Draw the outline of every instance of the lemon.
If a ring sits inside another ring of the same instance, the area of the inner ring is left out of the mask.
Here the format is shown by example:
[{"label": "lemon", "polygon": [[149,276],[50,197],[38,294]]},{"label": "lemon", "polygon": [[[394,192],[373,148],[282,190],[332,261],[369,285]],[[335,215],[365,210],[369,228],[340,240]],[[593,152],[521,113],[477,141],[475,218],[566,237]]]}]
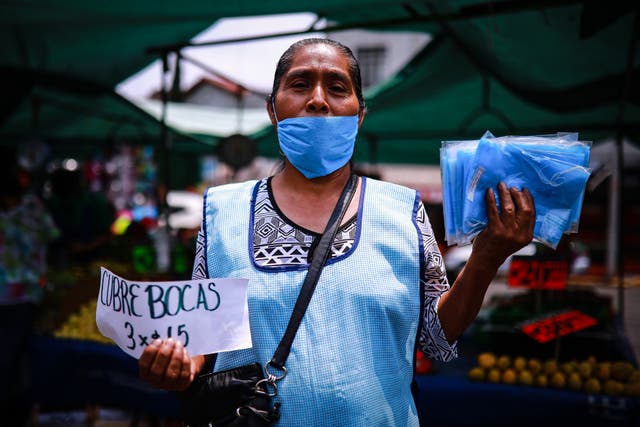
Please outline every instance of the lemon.
[{"label": "lemon", "polygon": [[507,355],[501,355],[497,360],[496,364],[499,369],[504,370],[505,370],[511,366],[511,357]]},{"label": "lemon", "polygon": [[560,389],[562,389],[566,387],[566,377],[564,373],[559,371],[555,372],[550,378],[550,382],[553,387]]},{"label": "lemon", "polygon": [[527,385],[528,386],[533,385],[534,381],[534,377],[532,373],[527,370],[523,370],[519,372],[518,377],[518,383],[523,385]]},{"label": "lemon", "polygon": [[568,376],[569,375],[577,369],[577,364],[574,360],[569,362],[565,362],[560,365],[561,370]]},{"label": "lemon", "polygon": [[612,363],[611,368],[611,378],[618,381],[622,382],[626,382],[629,377],[633,374],[634,370],[633,366],[631,363],[623,361],[617,361]]},{"label": "lemon", "polygon": [[595,374],[595,376],[602,381],[605,381],[611,378],[611,363],[609,362],[601,362],[596,365]]},{"label": "lemon", "polygon": [[496,368],[491,368],[493,369],[490,369],[487,375],[487,379],[489,382],[496,383],[500,382],[501,376],[501,372],[500,370]]},{"label": "lemon", "polygon": [[543,366],[543,369],[545,374],[550,376],[554,374],[558,369],[558,365],[556,361],[554,360],[546,360]]},{"label": "lemon", "polygon": [[618,396],[623,394],[624,390],[624,384],[618,381],[611,379],[609,379],[604,383],[603,390],[605,394],[614,396]]},{"label": "lemon", "polygon": [[544,388],[548,387],[548,379],[546,375],[542,374],[538,374],[535,379],[535,385],[538,387]]},{"label": "lemon", "polygon": [[478,381],[483,381],[485,378],[485,371],[480,367],[474,367],[468,371],[468,376],[471,380]]},{"label": "lemon", "polygon": [[593,365],[587,361],[583,361],[578,364],[578,372],[583,379],[587,379],[591,377],[594,369]]},{"label": "lemon", "polygon": [[513,366],[516,371],[521,371],[527,367],[527,359],[521,356],[517,356],[513,361]]},{"label": "lemon", "polygon": [[541,362],[537,359],[533,358],[528,360],[527,366],[529,370],[532,374],[536,375],[541,372],[543,367]]},{"label": "lemon", "polygon": [[496,363],[496,357],[493,353],[489,352],[484,352],[479,354],[477,358],[477,362],[480,367],[485,369],[489,369],[493,368]]},{"label": "lemon", "polygon": [[511,368],[508,368],[502,372],[502,379],[503,383],[508,384],[515,384],[517,380],[517,374],[515,370]]},{"label": "lemon", "polygon": [[640,370],[634,370],[634,371],[629,377],[626,382],[630,384],[635,383],[640,383]]},{"label": "lemon", "polygon": [[584,391],[591,394],[598,394],[601,392],[602,388],[600,381],[596,378],[590,378],[585,381],[584,386]]},{"label": "lemon", "polygon": [[568,378],[567,385],[569,389],[576,391],[578,391],[582,389],[583,382],[581,377],[579,373],[577,372],[572,372],[569,376]]}]

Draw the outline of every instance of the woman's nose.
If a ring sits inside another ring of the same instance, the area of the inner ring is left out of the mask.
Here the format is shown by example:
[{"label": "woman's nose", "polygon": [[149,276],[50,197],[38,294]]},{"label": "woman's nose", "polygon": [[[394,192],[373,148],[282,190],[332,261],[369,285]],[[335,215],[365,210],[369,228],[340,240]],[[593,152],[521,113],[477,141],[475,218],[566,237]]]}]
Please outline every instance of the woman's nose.
[{"label": "woman's nose", "polygon": [[326,113],[329,111],[329,107],[323,87],[317,84],[311,94],[311,96],[307,103],[306,108],[308,112],[317,112]]}]

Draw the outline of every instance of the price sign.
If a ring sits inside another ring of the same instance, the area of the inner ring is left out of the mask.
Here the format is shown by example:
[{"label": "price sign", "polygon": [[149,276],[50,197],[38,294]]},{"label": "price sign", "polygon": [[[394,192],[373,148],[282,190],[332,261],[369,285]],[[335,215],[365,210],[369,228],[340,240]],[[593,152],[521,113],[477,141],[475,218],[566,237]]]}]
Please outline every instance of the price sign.
[{"label": "price sign", "polygon": [[192,355],[214,353],[248,348],[252,346],[249,324],[247,295],[248,279],[228,278],[217,278],[202,280],[151,282],[134,281],[123,278],[104,268],[101,268],[101,279],[96,311],[96,321],[98,328],[103,335],[110,338],[126,353],[138,359],[145,348],[155,339],[165,339],[170,338],[181,341],[184,346]]},{"label": "price sign", "polygon": [[568,275],[568,264],[566,259],[557,257],[542,256],[513,256],[510,266],[507,283],[509,287],[522,287],[539,289],[562,290],[566,288]]},{"label": "price sign", "polygon": [[577,310],[570,310],[549,316],[524,325],[520,328],[524,333],[531,337],[541,344],[548,342],[560,336],[564,336],[587,328],[597,324],[597,320],[590,316]]}]

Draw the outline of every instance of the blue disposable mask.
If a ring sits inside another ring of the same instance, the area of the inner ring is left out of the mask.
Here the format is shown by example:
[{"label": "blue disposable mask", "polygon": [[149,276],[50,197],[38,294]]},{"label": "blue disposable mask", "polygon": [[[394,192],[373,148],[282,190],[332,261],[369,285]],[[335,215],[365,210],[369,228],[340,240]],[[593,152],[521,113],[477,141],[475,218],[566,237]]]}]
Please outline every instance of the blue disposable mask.
[{"label": "blue disposable mask", "polygon": [[291,164],[308,179],[325,176],[346,165],[353,155],[355,140],[358,130],[358,115],[353,116],[301,117],[288,118],[277,122],[277,131],[280,148]]}]

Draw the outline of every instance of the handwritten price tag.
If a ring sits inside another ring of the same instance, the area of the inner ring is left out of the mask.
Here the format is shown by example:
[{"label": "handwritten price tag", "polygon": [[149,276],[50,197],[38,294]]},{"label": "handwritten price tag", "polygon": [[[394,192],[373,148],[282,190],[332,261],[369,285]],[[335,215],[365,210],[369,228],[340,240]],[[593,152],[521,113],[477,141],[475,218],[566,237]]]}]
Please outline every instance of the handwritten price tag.
[{"label": "handwritten price tag", "polygon": [[597,320],[590,316],[577,310],[571,310],[540,319],[534,322],[526,324],[520,328],[526,334],[542,344],[550,341],[560,336],[563,336],[588,328],[597,324]]},{"label": "handwritten price tag", "polygon": [[247,302],[248,279],[217,278],[202,280],[155,282],[141,282],[125,279],[102,267],[100,288],[96,313],[96,323],[101,333],[115,341],[122,350],[135,358],[139,358],[145,348],[154,339],[172,338],[181,341],[192,355],[213,353],[247,348],[252,346],[249,326]]},{"label": "handwritten price tag", "polygon": [[568,271],[568,264],[566,259],[550,258],[543,258],[536,256],[514,256],[511,262],[507,282],[509,287],[522,287],[539,289],[560,290],[565,289],[567,285]]}]

